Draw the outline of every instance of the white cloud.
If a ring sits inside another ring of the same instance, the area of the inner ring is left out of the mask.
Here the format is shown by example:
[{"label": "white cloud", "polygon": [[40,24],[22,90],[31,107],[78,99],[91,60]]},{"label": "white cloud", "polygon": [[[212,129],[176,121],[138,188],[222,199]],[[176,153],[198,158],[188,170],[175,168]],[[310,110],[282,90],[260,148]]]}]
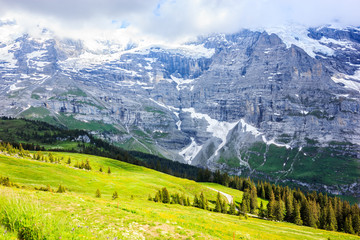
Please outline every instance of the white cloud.
[{"label": "white cloud", "polygon": [[[358,11],[360,7],[360,0],[305,0],[301,1],[295,0],[130,0],[51,0],[0,0],[0,10],[1,18],[15,18],[17,22],[29,31],[33,31],[42,27],[46,27],[63,36],[78,37],[98,36],[107,38],[115,32],[123,38],[128,39],[140,38],[145,35],[154,38],[169,40],[187,39],[194,36],[216,32],[222,32],[229,33],[238,31],[243,28],[252,28],[271,27],[287,23],[298,23],[308,26],[317,26],[334,22],[344,25],[360,25],[360,15]],[[118,30],[119,26],[128,26],[125,30]]]}]

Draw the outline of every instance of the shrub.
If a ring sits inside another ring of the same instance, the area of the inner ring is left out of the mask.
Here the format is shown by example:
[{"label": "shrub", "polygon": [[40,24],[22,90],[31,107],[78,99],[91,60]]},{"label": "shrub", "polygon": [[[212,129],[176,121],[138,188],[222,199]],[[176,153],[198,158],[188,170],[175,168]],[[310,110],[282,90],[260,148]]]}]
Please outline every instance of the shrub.
[{"label": "shrub", "polygon": [[65,193],[66,191],[65,187],[60,184],[58,188],[57,193]]},{"label": "shrub", "polygon": [[118,193],[115,191],[113,194],[112,199],[114,200],[118,198]]},{"label": "shrub", "polygon": [[95,195],[96,198],[101,198],[101,193],[99,189],[97,189]]}]

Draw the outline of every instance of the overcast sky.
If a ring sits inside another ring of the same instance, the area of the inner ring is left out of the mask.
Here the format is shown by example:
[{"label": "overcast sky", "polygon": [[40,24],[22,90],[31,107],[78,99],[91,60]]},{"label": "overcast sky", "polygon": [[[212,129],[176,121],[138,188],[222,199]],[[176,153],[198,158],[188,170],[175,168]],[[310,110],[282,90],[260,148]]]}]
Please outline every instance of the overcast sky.
[{"label": "overcast sky", "polygon": [[87,33],[92,34],[96,31],[112,31],[116,29],[128,29],[129,34],[151,36],[171,40],[178,39],[215,32],[222,32],[229,33],[238,31],[243,28],[253,28],[272,27],[289,23],[296,23],[308,26],[317,26],[336,22],[337,24],[344,25],[360,26],[360,0],[0,0],[0,19],[7,19],[15,18],[18,23],[31,28],[39,25],[50,28],[59,33]]}]

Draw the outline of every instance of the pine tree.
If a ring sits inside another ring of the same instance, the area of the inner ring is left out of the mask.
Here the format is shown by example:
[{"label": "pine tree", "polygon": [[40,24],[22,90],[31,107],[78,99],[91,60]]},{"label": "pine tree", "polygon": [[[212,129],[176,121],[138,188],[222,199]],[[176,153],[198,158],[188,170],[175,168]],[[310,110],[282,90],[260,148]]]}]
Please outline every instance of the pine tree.
[{"label": "pine tree", "polygon": [[331,203],[329,200],[329,203],[327,205],[327,211],[325,223],[325,228],[326,230],[335,231],[337,228],[337,224],[335,214]]},{"label": "pine tree", "polygon": [[99,172],[103,172],[103,170],[102,166],[100,166],[99,171]]},{"label": "pine tree", "polygon": [[289,222],[291,222],[293,219],[294,206],[293,205],[293,196],[291,192],[289,191],[288,190],[285,198],[285,208],[286,212],[285,217],[284,219]]},{"label": "pine tree", "polygon": [[198,194],[195,194],[193,204],[194,207],[199,207],[199,201],[197,195]]},{"label": "pine tree", "polygon": [[214,211],[217,212],[221,212],[221,199],[220,192],[218,192],[216,203],[216,205]]},{"label": "pine tree", "polygon": [[235,203],[233,201],[230,205],[229,214],[233,215],[237,214],[236,213]]},{"label": "pine tree", "polygon": [[54,161],[54,157],[52,153],[50,152],[48,156],[49,158],[49,160],[52,164]]},{"label": "pine tree", "polygon": [[[353,225],[353,229],[356,234],[360,235],[360,213],[356,213],[356,211],[353,215],[352,220]],[[356,207],[355,204],[354,206]]]},{"label": "pine tree", "polygon": [[251,189],[250,196],[250,211],[251,213],[255,213],[258,207],[257,194],[256,188],[254,185]]},{"label": "pine tree", "polygon": [[188,198],[187,196],[186,202],[186,206],[190,206],[191,205],[190,200],[189,196]]},{"label": "pine tree", "polygon": [[269,199],[269,203],[267,205],[267,217],[270,219],[274,219],[274,215],[275,201],[275,197],[273,192],[271,189]]},{"label": "pine tree", "polygon": [[95,197],[97,198],[101,198],[101,193],[99,189],[97,189],[96,192]]},{"label": "pine tree", "polygon": [[301,218],[300,210],[300,206],[296,200],[294,203],[294,210],[293,219],[293,223],[297,225],[302,225],[303,223],[302,219]]},{"label": "pine tree", "polygon": [[199,208],[206,209],[207,209],[208,206],[206,205],[208,205],[207,200],[204,196],[203,192],[201,192],[199,202]]},{"label": "pine tree", "polygon": [[86,159],[86,163],[85,163],[83,168],[85,168],[87,170],[91,170],[92,168],[90,165],[90,163],[88,159]]},{"label": "pine tree", "polygon": [[160,190],[156,193],[156,194],[154,198],[154,201],[157,202],[162,202]]},{"label": "pine tree", "polygon": [[108,169],[107,173],[110,174],[111,174],[111,170],[109,166]]},{"label": "pine tree", "polygon": [[58,188],[57,193],[64,193],[66,191],[65,187],[60,184]]},{"label": "pine tree", "polygon": [[351,215],[349,215],[345,218],[344,227],[344,232],[348,233],[353,234],[355,233],[353,227],[353,225]]},{"label": "pine tree", "polygon": [[283,221],[284,217],[284,208],[283,203],[281,199],[277,200],[279,201],[275,201],[274,210],[274,218],[278,221]]},{"label": "pine tree", "polygon": [[221,212],[226,214],[227,212],[227,207],[228,209],[227,205],[228,205],[225,200],[223,200],[221,206]]},{"label": "pine tree", "polygon": [[162,202],[165,203],[170,203],[170,196],[168,191],[166,187],[163,187],[162,190],[162,194],[161,192],[162,198]]},{"label": "pine tree", "polygon": [[118,194],[116,190],[113,194],[112,199],[114,200],[118,198]]},{"label": "pine tree", "polygon": [[301,214],[303,222],[303,224],[307,226],[316,227],[316,222],[314,218],[313,214],[311,210],[309,201],[306,199],[305,198],[302,202]]},{"label": "pine tree", "polygon": [[266,212],[263,205],[263,203],[261,200],[258,216],[259,214],[259,217],[263,218],[266,217]]},{"label": "pine tree", "polygon": [[265,199],[265,189],[263,184],[261,184],[261,190],[260,197],[263,199]]},{"label": "pine tree", "polygon": [[71,158],[69,157],[67,161],[67,165],[68,163],[70,166],[71,162]]}]

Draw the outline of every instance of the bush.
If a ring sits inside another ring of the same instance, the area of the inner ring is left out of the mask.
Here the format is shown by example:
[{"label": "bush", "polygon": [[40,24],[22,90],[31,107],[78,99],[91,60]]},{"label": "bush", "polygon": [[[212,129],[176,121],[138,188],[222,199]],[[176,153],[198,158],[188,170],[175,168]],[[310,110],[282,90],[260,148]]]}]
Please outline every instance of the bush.
[{"label": "bush", "polygon": [[97,198],[101,198],[101,193],[99,189],[97,189],[96,192],[95,197]]},{"label": "bush", "polygon": [[60,184],[58,188],[57,193],[65,193],[66,191],[65,187]]},{"label": "bush", "polygon": [[43,235],[41,230],[37,225],[33,223],[28,223],[30,224],[24,224],[24,226],[18,230],[18,239],[21,240],[39,240],[46,239]]},{"label": "bush", "polygon": [[115,191],[113,194],[112,199],[114,200],[118,198],[118,193]]}]

